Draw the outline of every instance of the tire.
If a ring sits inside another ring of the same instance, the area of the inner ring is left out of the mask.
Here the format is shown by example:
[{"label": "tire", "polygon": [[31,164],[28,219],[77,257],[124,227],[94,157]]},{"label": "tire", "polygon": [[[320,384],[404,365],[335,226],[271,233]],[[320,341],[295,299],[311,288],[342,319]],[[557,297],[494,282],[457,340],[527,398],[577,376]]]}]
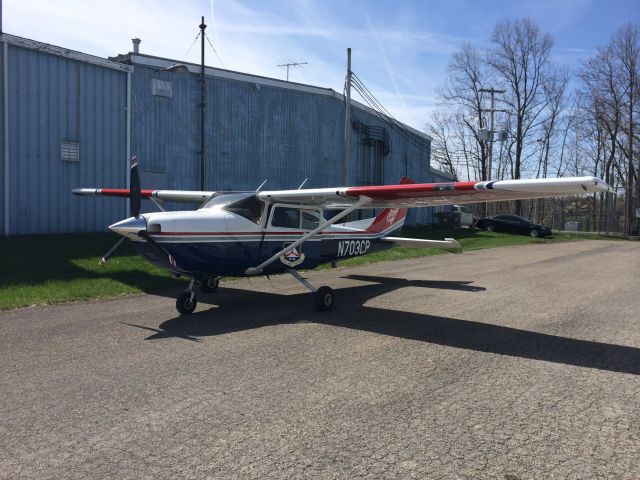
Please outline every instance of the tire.
[{"label": "tire", "polygon": [[200,289],[202,293],[213,293],[217,291],[219,284],[219,280],[216,278],[212,277],[208,277],[206,281],[201,284]]},{"label": "tire", "polygon": [[535,238],[540,236],[540,231],[536,229],[531,229],[529,233],[530,236]]},{"label": "tire", "polygon": [[492,223],[490,223],[486,225],[486,230],[489,232],[494,232],[495,230],[495,225]]},{"label": "tire", "polygon": [[316,291],[315,295],[314,304],[317,311],[325,311],[330,310],[333,306],[335,297],[334,292],[331,288],[326,286],[322,286]]},{"label": "tire", "polygon": [[177,298],[176,303],[176,307],[178,311],[181,315],[185,315],[190,314],[194,311],[197,305],[197,300],[194,295],[193,300],[191,300],[191,291],[185,291],[180,294]]}]

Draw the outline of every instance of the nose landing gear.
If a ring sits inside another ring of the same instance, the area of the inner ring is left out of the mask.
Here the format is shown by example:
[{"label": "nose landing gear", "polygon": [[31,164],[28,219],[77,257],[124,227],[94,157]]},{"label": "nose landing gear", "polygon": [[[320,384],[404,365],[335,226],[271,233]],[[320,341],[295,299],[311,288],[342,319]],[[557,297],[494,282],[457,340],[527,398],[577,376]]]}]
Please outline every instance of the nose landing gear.
[{"label": "nose landing gear", "polygon": [[216,292],[219,285],[220,277],[208,277],[201,281],[195,278],[192,279],[187,290],[183,292],[177,297],[176,304],[176,308],[181,315],[186,315],[194,312],[197,305],[197,297],[196,290],[198,287],[203,294],[212,293]]},{"label": "nose landing gear", "polygon": [[192,279],[190,283],[189,288],[180,294],[177,298],[176,303],[176,307],[178,311],[181,315],[186,315],[192,313],[195,309],[197,305],[197,299],[196,295],[195,290],[200,283],[197,279]]}]

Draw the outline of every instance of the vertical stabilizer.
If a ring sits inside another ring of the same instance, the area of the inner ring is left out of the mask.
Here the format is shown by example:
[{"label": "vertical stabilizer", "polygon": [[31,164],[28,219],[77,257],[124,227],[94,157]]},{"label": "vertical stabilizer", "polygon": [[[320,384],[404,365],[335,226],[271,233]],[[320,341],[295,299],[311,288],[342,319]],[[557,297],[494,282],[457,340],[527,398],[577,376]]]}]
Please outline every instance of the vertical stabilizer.
[{"label": "vertical stabilizer", "polygon": [[[407,208],[384,208],[377,217],[375,217],[371,223],[366,229],[368,232],[375,233],[390,232],[401,227],[404,223],[408,210]],[[413,180],[404,176],[400,179],[399,184],[410,184],[417,183]]]}]

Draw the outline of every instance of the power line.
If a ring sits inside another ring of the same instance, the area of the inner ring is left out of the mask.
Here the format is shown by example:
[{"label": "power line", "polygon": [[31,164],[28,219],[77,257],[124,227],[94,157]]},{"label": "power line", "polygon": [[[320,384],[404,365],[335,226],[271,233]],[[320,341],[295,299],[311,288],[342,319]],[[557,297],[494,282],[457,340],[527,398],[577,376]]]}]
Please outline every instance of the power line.
[{"label": "power line", "polygon": [[369,106],[383,117],[388,123],[390,127],[409,143],[426,153],[430,151],[428,142],[423,141],[416,136],[407,131],[399,125],[399,121],[393,117],[393,116],[371,92],[357,75],[353,72],[353,85],[363,99]]}]

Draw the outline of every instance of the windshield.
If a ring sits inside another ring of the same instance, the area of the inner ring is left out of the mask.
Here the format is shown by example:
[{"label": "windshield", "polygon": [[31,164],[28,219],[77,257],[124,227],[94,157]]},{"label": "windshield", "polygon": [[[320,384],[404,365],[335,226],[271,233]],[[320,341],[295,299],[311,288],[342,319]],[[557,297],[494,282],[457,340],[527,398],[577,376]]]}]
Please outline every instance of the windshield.
[{"label": "windshield", "polygon": [[263,203],[256,198],[255,192],[245,192],[243,193],[215,193],[202,205],[201,209],[219,209],[239,215],[259,225],[261,218]]}]

